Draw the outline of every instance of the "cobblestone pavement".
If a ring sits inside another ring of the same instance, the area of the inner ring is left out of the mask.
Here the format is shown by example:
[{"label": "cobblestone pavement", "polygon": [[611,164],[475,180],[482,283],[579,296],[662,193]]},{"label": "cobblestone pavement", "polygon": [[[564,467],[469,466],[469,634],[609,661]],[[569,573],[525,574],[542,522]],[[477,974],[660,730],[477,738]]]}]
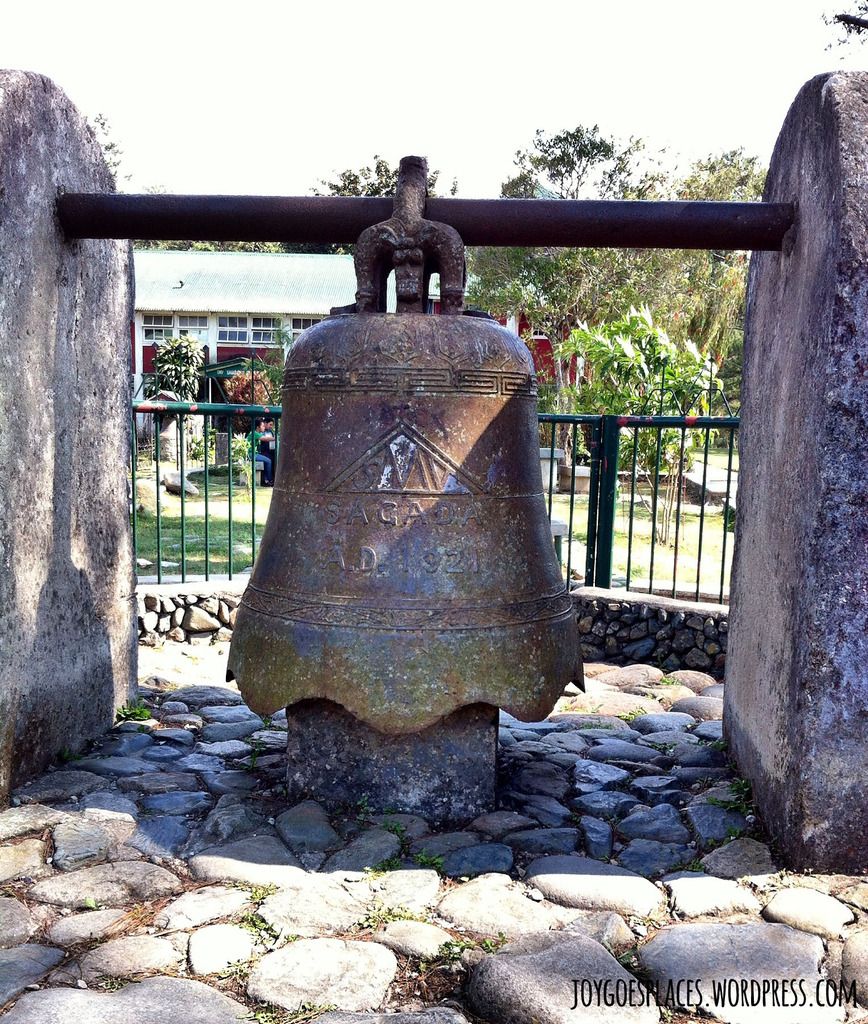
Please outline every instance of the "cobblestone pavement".
[{"label": "cobblestone pavement", "polygon": [[223,680],[226,645],[204,648],[168,644],[144,654],[139,707],[90,750],[21,788],[0,818],[0,998],[4,1024],[222,1024],[230,1021],[418,1024],[692,1021],[704,1013],[731,1022],[855,1021],[868,1017],[862,1007],[833,1005],[841,984],[868,1005],[868,880],[844,875],[799,875],[779,870],[745,784],[731,768],[723,739],[721,685],[698,671],[664,676],[651,666],[588,665],[588,693],[567,692],[546,722],[521,723],[502,715],[498,771],[500,808],[448,831],[432,831],[423,819],[359,804],[331,814],[310,800],[290,807],[285,790],[285,715],[258,718]]}]

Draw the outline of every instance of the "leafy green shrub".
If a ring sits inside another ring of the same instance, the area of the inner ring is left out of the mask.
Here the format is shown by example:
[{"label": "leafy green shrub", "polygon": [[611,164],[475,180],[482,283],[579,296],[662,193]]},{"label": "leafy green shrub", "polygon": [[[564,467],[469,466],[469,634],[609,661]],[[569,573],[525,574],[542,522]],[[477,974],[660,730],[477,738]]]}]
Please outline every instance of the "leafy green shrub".
[{"label": "leafy green shrub", "polygon": [[147,397],[153,397],[163,389],[175,393],[180,401],[192,401],[197,396],[204,357],[198,340],[189,336],[168,339],[159,344],[156,348],[154,359],[155,375],[147,380]]},{"label": "leafy green shrub", "polygon": [[119,708],[116,713],[116,718],[118,722],[129,721],[142,721],[150,719],[152,716],[151,710],[140,699],[133,703],[128,703]]},{"label": "leafy green shrub", "polygon": [[[195,462],[205,462],[205,436],[192,436],[187,442],[187,453],[189,458]],[[209,463],[213,464],[216,459],[216,430],[213,428],[208,428],[207,432],[208,454]]]}]

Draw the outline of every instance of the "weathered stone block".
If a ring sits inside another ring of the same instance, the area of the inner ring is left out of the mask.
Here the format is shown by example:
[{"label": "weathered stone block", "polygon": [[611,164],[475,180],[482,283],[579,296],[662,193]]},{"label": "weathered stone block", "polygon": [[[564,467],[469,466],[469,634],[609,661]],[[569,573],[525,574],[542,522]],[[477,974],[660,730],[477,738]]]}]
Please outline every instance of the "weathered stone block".
[{"label": "weathered stone block", "polygon": [[749,778],[765,820],[792,865],[843,871],[863,869],[868,855],[868,781],[864,758],[868,735],[868,575],[866,516],[868,501],[868,219],[865,168],[868,163],[868,73],[823,74],[806,83],[791,107],[774,150],[764,199],[797,204],[797,218],[780,251],[752,254],[747,305],[738,512],[726,694],[726,738],[743,772]]},{"label": "weathered stone block", "polygon": [[135,676],[135,609],[126,473],[130,444],[129,327],[132,317],[131,247],[127,241],[65,240],[55,212],[57,192],[113,192],[114,183],[94,134],[63,93],[47,79],[31,72],[0,71],[0,306],[0,492],[3,496],[0,518],[0,606],[0,801],[10,788],[37,773],[65,747],[75,751],[111,724],[115,707],[131,699]]},{"label": "weathered stone block", "polygon": [[712,666],[711,658],[704,652],[694,648],[687,653],[684,660],[685,665],[692,669],[706,669]]},{"label": "weathered stone block", "polygon": [[623,648],[623,652],[629,659],[640,660],[649,656],[653,652],[655,645],[655,639],[648,637],[644,639],[627,645]]},{"label": "weathered stone block", "polygon": [[332,701],[306,700],[287,708],[288,791],[291,800],[313,799],[331,808],[364,800],[371,810],[391,810],[420,815],[433,823],[468,820],[494,809],[498,710],[486,705],[473,705],[461,708],[436,724],[418,732],[402,735],[386,735],[364,724]]},{"label": "weathered stone block", "polygon": [[201,607],[193,605],[187,608],[182,624],[183,628],[188,631],[209,632],[219,630],[221,623]]}]

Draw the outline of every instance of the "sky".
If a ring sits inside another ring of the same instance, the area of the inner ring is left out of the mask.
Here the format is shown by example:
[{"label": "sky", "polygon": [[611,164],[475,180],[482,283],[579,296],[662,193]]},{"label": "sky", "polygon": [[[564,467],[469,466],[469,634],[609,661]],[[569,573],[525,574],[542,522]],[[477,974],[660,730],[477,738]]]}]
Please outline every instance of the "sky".
[{"label": "sky", "polygon": [[376,152],[395,164],[402,154],[424,154],[446,183],[457,177],[460,197],[495,197],[511,172],[515,150],[528,146],[537,128],[551,132],[597,123],[605,134],[642,137],[653,151],[664,147],[673,165],[739,146],[767,161],[789,105],[804,82],[822,71],[868,67],[868,42],[826,49],[837,33],[822,21],[823,14],[852,11],[855,0],[655,0],[536,0],[518,5],[507,0],[443,0],[426,5],[390,0],[291,0],[103,2],[99,0],[5,0],[0,37],[0,67],[40,71],[59,85],[86,116],[105,115],[123,152],[122,190],[225,194],[308,194],[319,181],[344,168],[369,164]]}]

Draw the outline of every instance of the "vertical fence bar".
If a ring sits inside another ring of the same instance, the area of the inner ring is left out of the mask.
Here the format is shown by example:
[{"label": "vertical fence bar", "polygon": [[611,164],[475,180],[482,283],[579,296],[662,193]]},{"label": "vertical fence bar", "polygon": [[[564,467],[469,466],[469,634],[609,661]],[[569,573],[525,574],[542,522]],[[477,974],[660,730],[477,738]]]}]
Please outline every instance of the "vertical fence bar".
[{"label": "vertical fence bar", "polygon": [[256,551],[255,522],[256,471],[256,455],[258,448],[256,437],[256,426],[254,421],[251,425],[251,431],[249,436],[250,442],[251,464],[251,564],[255,563]]},{"label": "vertical fence bar", "polygon": [[706,427],[705,431],[704,454],[704,464],[702,484],[698,540],[697,573],[695,593],[695,600],[700,601],[701,585],[701,570],[705,512],[710,434],[710,428]]},{"label": "vertical fence bar", "polygon": [[723,604],[726,568],[727,537],[729,517],[729,503],[731,490],[732,468],[735,434],[735,428],[730,428],[727,468],[727,482],[723,514],[723,539],[721,559],[721,569],[719,595],[719,602]]},{"label": "vertical fence bar", "polygon": [[205,508],[204,515],[204,572],[205,580],[209,581],[209,544],[210,540],[209,529],[209,453],[210,431],[210,416],[206,413],[203,418],[204,452],[204,504]]},{"label": "vertical fence bar", "polygon": [[132,416],[131,445],[131,516],[134,562],[137,562],[139,556],[138,547],[137,514],[137,446],[136,417],[134,412]]},{"label": "vertical fence bar", "polygon": [[635,498],[637,482],[638,431],[640,427],[636,426],[633,430],[631,481],[631,490],[628,529],[628,542],[626,576],[626,589],[630,591],[631,583],[632,555],[635,507]]},{"label": "vertical fence bar", "polygon": [[156,493],[156,534],[157,582],[162,584],[162,535],[161,530],[162,524],[160,491],[161,481],[160,465],[161,459],[161,428],[162,418],[158,412],[154,418],[155,444],[155,471]]},{"label": "vertical fence bar", "polygon": [[684,467],[686,443],[686,427],[682,426],[681,431],[677,485],[676,518],[673,560],[673,577],[671,595],[674,599],[677,594],[677,574],[679,549],[683,486],[684,480]]},{"label": "vertical fence bar", "polygon": [[177,421],[179,428],[179,438],[180,442],[179,453],[180,488],[181,504],[180,520],[181,542],[181,579],[182,583],[186,582],[186,457],[186,418],[185,414],[179,414]]},{"label": "vertical fence bar", "polygon": [[606,588],[611,588],[618,477],[619,445],[620,429],[617,416],[608,415],[603,417],[599,511],[597,534],[597,550],[595,574],[595,585]]},{"label": "vertical fence bar", "polygon": [[585,586],[596,586],[596,565],[597,525],[600,485],[601,441],[602,435],[602,416],[592,425],[590,452],[591,459],[589,489],[585,576]]},{"label": "vertical fence bar", "polygon": [[233,447],[233,421],[229,417],[227,426],[228,436],[229,465],[228,476],[228,571],[228,579],[233,579],[233,511],[232,507],[233,491],[234,458]]},{"label": "vertical fence bar", "polygon": [[662,427],[657,425],[657,439],[652,496],[651,525],[651,546],[649,572],[649,593],[653,593],[654,566],[656,542],[657,511],[658,503],[662,441]]},{"label": "vertical fence bar", "polygon": [[554,463],[555,451],[556,423],[552,420],[551,427],[551,437],[549,467],[548,498],[548,517],[550,521],[552,516],[553,496]]},{"label": "vertical fence bar", "polygon": [[567,542],[567,553],[566,576],[568,591],[571,585],[571,573],[574,513],[576,492],[576,467],[578,423],[573,421],[571,436],[572,453],[571,464],[571,478],[568,523]]},{"label": "vertical fence bar", "polygon": [[[637,550],[636,513],[639,478],[638,453],[641,429],[657,430],[651,509],[651,555],[648,590],[653,592],[658,547],[657,524],[661,495],[663,429],[681,430],[681,451],[686,454],[686,431],[694,427],[705,430],[695,592],[701,598],[704,548],[707,529],[705,505],[709,487],[711,432],[716,429],[729,430],[723,547],[720,569],[719,598],[722,602],[726,584],[726,558],[731,546],[726,531],[731,512],[738,422],[737,418],[717,420],[700,416],[697,423],[680,417],[542,416],[540,420],[552,429],[547,441],[549,460],[549,515],[554,513],[555,457],[558,423],[566,423],[572,448],[569,498],[567,556],[562,567],[571,581],[573,532],[576,525],[577,475],[579,432],[586,423],[589,427],[590,469],[585,570],[586,585],[605,587],[611,585],[614,563],[620,423],[633,428],[627,549],[627,586],[631,588]],[[137,558],[144,537],[136,508],[136,487],[140,477],[135,416],[147,413],[153,416],[156,516],[157,580],[163,583],[164,506],[160,484],[164,457],[161,434],[165,415],[175,415],[180,447],[177,460],[182,487],[188,470],[186,427],[191,408],[173,409],[171,403],[164,407],[149,407],[133,414],[130,456],[131,522]],[[212,460],[209,443],[214,417],[223,407],[229,415],[228,516],[228,577],[234,577],[234,474],[231,413],[254,416],[256,411],[220,405],[199,412],[203,417],[205,489],[205,579],[211,577],[210,551],[212,537],[210,479]],[[675,549],[672,586],[677,593],[678,557],[688,535],[684,515],[686,465],[682,457],[678,471]],[[181,491],[181,578],[187,580],[188,571],[186,491]],[[256,554],[256,516],[255,445],[249,449],[251,472],[251,539],[254,559]],[[279,457],[281,427],[275,426],[275,465]],[[241,455],[241,467],[248,461]]]}]

